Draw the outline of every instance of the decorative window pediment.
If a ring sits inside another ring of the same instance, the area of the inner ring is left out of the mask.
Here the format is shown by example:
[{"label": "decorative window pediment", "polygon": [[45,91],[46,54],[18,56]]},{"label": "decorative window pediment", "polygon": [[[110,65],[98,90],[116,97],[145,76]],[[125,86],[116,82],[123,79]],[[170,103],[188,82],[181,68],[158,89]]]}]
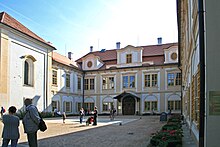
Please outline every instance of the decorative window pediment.
[{"label": "decorative window pediment", "polygon": [[23,58],[27,59],[31,59],[34,63],[36,60],[32,55],[26,55],[24,56],[23,57]]}]

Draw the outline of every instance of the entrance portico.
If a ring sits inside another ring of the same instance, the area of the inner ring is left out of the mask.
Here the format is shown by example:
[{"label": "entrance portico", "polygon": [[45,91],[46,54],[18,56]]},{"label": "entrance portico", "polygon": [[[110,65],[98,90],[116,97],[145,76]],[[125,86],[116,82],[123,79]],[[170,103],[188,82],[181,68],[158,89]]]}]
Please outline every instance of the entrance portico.
[{"label": "entrance portico", "polygon": [[138,113],[139,111],[140,113],[140,98],[133,94],[129,92],[125,92],[125,91],[119,95],[113,98],[116,99],[117,99],[120,106],[122,106],[121,109],[123,110],[117,110],[123,115],[134,115]]}]

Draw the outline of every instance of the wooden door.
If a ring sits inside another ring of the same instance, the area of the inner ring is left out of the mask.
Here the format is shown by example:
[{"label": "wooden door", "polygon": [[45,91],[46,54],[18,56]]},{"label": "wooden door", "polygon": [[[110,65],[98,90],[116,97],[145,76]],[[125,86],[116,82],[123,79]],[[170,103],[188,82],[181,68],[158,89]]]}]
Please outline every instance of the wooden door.
[{"label": "wooden door", "polygon": [[129,97],[125,97],[122,102],[122,114],[125,115],[134,115],[135,113],[135,99],[133,97],[127,96]]}]

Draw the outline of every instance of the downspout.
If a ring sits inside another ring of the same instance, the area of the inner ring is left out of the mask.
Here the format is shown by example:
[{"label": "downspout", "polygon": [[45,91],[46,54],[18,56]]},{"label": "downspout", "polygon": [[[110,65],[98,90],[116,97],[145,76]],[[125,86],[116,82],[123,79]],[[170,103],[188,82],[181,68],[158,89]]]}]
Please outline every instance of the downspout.
[{"label": "downspout", "polygon": [[48,48],[47,50],[47,58],[46,71],[46,86],[45,93],[46,91],[45,102],[45,106],[44,111],[48,105]]},{"label": "downspout", "polygon": [[82,88],[83,92],[82,97],[82,105],[83,109],[85,109],[85,105],[84,101],[85,95],[85,87],[84,89],[85,85],[84,86],[85,82],[84,84],[85,78],[85,72],[83,70],[83,77]]},{"label": "downspout", "polygon": [[[183,118],[183,80],[182,80],[181,81],[181,115]],[[181,79],[182,79],[182,73],[182,69],[179,67],[178,67],[181,72]]]},{"label": "downspout", "polygon": [[44,54],[44,74],[43,78],[44,80],[43,83],[44,81],[43,87],[44,85],[43,90],[45,90],[43,93],[44,97],[43,95],[43,112],[45,110],[45,106],[46,96],[46,88],[47,90],[46,86],[47,85],[46,82],[47,84],[46,80],[47,78],[46,77],[48,76],[45,75],[47,70],[46,71],[47,62],[45,66],[46,59],[45,58],[46,58]]},{"label": "downspout", "polygon": [[199,133],[199,147],[204,147],[204,134],[205,112],[205,54],[204,37],[204,9],[203,0],[198,0],[198,9],[199,21],[199,51],[200,69],[200,117],[199,124],[200,122]]},{"label": "downspout", "polygon": [[181,116],[183,116],[183,102],[182,98],[183,100],[182,96],[183,86],[182,82],[183,84],[182,76],[181,61],[181,48],[180,50],[181,46],[181,2],[178,0],[176,0],[177,8],[177,17],[178,33],[178,67],[181,72]]}]

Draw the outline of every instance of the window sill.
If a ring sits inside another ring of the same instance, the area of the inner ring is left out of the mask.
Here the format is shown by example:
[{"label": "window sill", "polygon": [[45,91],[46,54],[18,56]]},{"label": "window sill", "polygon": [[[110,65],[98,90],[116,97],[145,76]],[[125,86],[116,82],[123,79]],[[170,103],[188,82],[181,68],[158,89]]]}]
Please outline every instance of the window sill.
[{"label": "window sill", "polygon": [[143,87],[146,88],[160,88],[157,86],[153,86],[155,87]]},{"label": "window sill", "polygon": [[123,88],[123,90],[125,90],[136,89],[136,87],[131,87],[133,88]]},{"label": "window sill", "polygon": [[33,87],[35,86],[31,85],[24,84],[23,87]]}]

